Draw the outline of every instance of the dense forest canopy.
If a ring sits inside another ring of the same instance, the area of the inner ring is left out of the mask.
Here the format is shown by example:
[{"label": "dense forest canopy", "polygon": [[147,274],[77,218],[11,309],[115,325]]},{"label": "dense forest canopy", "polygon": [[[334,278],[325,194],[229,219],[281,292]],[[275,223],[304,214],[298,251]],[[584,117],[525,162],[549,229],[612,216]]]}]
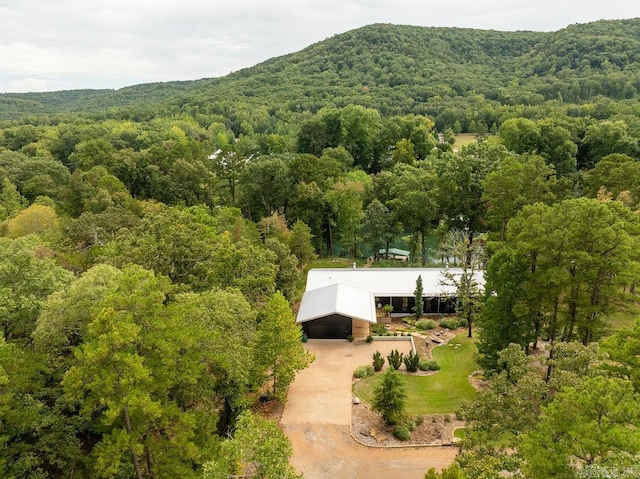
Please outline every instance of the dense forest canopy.
[{"label": "dense forest canopy", "polygon": [[[556,33],[508,32],[372,24],[223,78],[133,86],[116,91],[81,91],[0,95],[0,474],[4,477],[227,477],[252,467],[257,477],[266,477],[265,463],[291,478],[288,443],[273,424],[249,412],[260,396],[284,401],[288,384],[313,359],[304,352],[290,305],[300,298],[303,273],[317,257],[342,256],[358,262],[396,244],[411,250],[412,264],[435,264],[444,255],[468,269],[476,257],[487,272],[485,296],[457,285],[470,335],[478,333],[479,363],[490,380],[489,389],[464,411],[470,426],[469,438],[449,477],[496,477],[507,471],[515,477],[576,477],[578,466],[622,467],[637,460],[639,418],[629,407],[637,402],[639,328],[619,319],[637,312],[635,292],[640,270],[640,67],[640,19],[573,25]],[[593,418],[586,411],[575,424],[563,423],[571,404],[618,400],[589,457],[562,439],[562,432],[586,437]],[[538,445],[555,449],[556,463],[545,460]],[[635,434],[629,443],[617,439],[620,430]],[[256,443],[259,434],[268,434],[272,441]],[[459,145],[461,132],[472,142]]]}]

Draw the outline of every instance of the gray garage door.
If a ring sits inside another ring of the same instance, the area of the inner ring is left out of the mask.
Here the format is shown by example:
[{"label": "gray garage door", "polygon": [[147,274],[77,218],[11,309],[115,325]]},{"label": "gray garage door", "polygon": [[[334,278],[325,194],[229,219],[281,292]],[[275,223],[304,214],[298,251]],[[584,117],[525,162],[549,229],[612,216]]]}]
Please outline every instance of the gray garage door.
[{"label": "gray garage door", "polygon": [[311,339],[345,339],[352,334],[352,319],[337,314],[302,323],[303,332]]}]

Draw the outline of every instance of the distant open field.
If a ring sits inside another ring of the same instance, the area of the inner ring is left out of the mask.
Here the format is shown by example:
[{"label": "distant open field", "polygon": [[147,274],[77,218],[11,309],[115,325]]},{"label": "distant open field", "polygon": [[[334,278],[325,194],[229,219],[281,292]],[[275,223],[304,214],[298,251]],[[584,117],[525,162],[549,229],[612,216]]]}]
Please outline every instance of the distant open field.
[{"label": "distant open field", "polygon": [[[456,140],[453,146],[454,150],[458,150],[464,146],[465,146],[476,141],[478,135],[474,133],[462,133],[454,136]],[[498,137],[494,135],[487,135],[488,141],[496,141]]]}]

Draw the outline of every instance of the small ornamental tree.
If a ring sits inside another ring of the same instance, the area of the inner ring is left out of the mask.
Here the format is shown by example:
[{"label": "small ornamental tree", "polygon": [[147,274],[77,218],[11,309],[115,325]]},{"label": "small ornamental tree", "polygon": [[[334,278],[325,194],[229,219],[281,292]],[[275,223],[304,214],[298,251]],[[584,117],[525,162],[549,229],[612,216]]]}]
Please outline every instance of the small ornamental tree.
[{"label": "small ornamental tree", "polygon": [[396,349],[395,349],[391,351],[387,357],[389,364],[394,370],[398,370],[402,364],[403,360],[403,353],[400,352]]},{"label": "small ornamental tree", "polygon": [[380,414],[387,425],[394,425],[402,423],[405,418],[405,406],[406,392],[401,380],[399,373],[392,368],[388,368],[382,376],[380,381],[374,391],[374,400],[373,409]]},{"label": "small ornamental tree", "polygon": [[372,363],[373,366],[375,371],[377,372],[381,371],[383,367],[385,362],[384,358],[380,352],[376,351],[373,355],[372,358],[373,362]]},{"label": "small ornamental tree", "polygon": [[416,319],[420,319],[423,315],[424,304],[423,299],[423,282],[420,274],[416,281],[416,287],[414,291],[415,302],[415,306],[413,307],[414,315]]},{"label": "small ornamental tree", "polygon": [[417,372],[420,361],[420,355],[414,351],[410,351],[410,353],[404,357],[403,361],[408,372]]}]

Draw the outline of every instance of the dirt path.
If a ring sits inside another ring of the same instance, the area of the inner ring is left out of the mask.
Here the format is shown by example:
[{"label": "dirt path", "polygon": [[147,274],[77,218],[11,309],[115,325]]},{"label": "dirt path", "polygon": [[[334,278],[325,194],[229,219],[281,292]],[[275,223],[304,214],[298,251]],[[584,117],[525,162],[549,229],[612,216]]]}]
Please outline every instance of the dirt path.
[{"label": "dirt path", "polygon": [[392,477],[411,479],[422,479],[429,466],[441,469],[452,463],[457,451],[455,447],[407,448],[396,449],[372,448],[360,445],[350,435],[352,393],[351,395],[352,373],[357,366],[369,363],[372,353],[378,349],[383,355],[396,348],[407,353],[411,343],[406,341],[375,341],[371,343],[321,340],[307,342],[307,349],[316,355],[316,361],[307,369],[301,372],[289,389],[288,399],[282,415],[281,422],[284,431],[292,442],[294,453],[292,463],[298,472],[304,474],[305,479],[366,479],[386,479]]}]

